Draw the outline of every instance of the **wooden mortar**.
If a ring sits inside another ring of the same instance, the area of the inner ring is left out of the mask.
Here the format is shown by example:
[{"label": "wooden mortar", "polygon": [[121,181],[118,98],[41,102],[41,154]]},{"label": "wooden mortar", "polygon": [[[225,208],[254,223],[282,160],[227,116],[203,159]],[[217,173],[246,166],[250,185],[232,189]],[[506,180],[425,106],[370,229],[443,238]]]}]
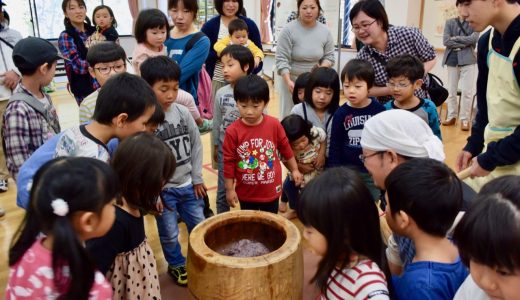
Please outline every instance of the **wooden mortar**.
[{"label": "wooden mortar", "polygon": [[[190,234],[187,265],[188,277],[188,288],[192,297],[196,299],[230,299],[302,299],[303,269],[303,261],[300,232],[293,223],[281,216],[259,211],[241,210],[220,214],[208,219],[196,226]],[[272,251],[262,256],[244,258],[220,255],[217,251],[222,248],[241,239],[249,239],[260,242]]]}]

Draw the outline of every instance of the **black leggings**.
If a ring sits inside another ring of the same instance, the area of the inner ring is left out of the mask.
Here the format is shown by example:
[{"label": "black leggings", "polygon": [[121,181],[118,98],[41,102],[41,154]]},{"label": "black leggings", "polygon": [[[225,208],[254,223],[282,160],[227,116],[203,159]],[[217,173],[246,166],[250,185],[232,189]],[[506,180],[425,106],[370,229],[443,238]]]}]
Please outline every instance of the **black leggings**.
[{"label": "black leggings", "polygon": [[269,202],[255,202],[239,200],[240,204],[241,210],[259,210],[272,213],[277,214],[278,210],[278,198]]}]

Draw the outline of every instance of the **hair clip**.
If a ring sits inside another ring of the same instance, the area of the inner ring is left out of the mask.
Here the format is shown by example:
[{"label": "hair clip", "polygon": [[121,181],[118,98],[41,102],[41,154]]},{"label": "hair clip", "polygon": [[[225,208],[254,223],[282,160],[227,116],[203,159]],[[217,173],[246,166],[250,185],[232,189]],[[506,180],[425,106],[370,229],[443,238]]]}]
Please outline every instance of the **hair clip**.
[{"label": "hair clip", "polygon": [[67,215],[69,211],[69,207],[67,203],[67,202],[60,198],[57,198],[51,202],[51,207],[53,208],[53,212],[54,214],[62,217]]}]

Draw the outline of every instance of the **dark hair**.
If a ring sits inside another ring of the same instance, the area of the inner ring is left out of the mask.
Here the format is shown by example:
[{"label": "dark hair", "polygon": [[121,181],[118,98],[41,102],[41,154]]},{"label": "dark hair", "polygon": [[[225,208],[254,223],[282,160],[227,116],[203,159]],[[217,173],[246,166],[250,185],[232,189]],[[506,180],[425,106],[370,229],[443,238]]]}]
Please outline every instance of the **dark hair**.
[{"label": "dark hair", "polygon": [[254,69],[254,58],[252,52],[246,47],[239,45],[229,45],[222,51],[220,57],[228,56],[238,61],[242,70],[245,71],[245,65],[249,67],[246,73],[251,74]]},{"label": "dark hair", "polygon": [[[21,59],[18,57],[13,57],[13,61],[18,70],[22,76],[29,76],[34,75],[41,66],[31,67],[24,67],[17,63],[18,59]],[[46,67],[48,71],[57,61],[57,57],[44,63],[42,63],[42,65],[46,63],[48,63]]]},{"label": "dark hair", "polygon": [[179,81],[181,74],[181,70],[178,64],[167,56],[158,56],[154,57],[151,57],[145,60],[140,66],[141,77],[151,86],[160,81]]},{"label": "dark hair", "polygon": [[239,18],[238,18],[231,21],[228,26],[228,30],[230,35],[234,35],[232,34],[236,31],[240,31],[244,30],[248,32],[249,30],[247,25],[245,21]]},{"label": "dark hair", "polygon": [[[457,0],[456,3],[457,7],[460,4],[466,3],[470,3],[474,0]],[[511,4],[520,3],[520,0],[506,0],[507,3]]]},{"label": "dark hair", "polygon": [[176,167],[176,162],[173,154],[169,147],[157,137],[152,134],[145,132],[139,132],[123,140],[116,150],[111,164],[119,178],[121,189],[121,194],[125,201],[132,207],[140,209],[148,212],[157,212],[156,205],[157,200],[161,192],[165,182],[173,175]]},{"label": "dark hair", "polygon": [[242,77],[235,83],[234,92],[234,97],[236,102],[246,102],[251,100],[255,103],[263,102],[266,106],[270,100],[269,89],[267,82],[262,78],[255,74],[251,74],[246,76]]},{"label": "dark hair", "polygon": [[[68,18],[66,17],[64,17],[64,23],[65,29],[70,29],[74,28],[72,24]],[[73,0],[63,0],[62,3],[62,9],[63,13],[66,13],[66,11],[68,4]],[[81,8],[82,5],[86,10],[86,4],[84,0],[76,0],[78,4]],[[92,27],[92,25],[90,20],[86,15],[85,19],[85,23],[88,28]]]},{"label": "dark hair", "polygon": [[386,178],[385,183],[391,214],[395,215],[401,210],[410,216],[421,230],[431,235],[444,237],[451,226],[462,205],[462,190],[461,183],[454,172],[443,163],[433,159],[427,158],[414,158],[397,166]]},{"label": "dark hair", "polygon": [[116,61],[121,60],[126,63],[127,58],[126,53],[122,47],[118,44],[114,42],[106,41],[102,41],[104,42],[99,42],[91,46],[88,50],[86,58],[89,66],[93,68],[96,64],[101,63],[115,62]]},{"label": "dark hair", "polygon": [[[297,15],[299,18],[299,11],[300,7],[302,4],[304,0],[297,0]],[[323,11],[321,6],[320,4],[320,0],[315,0],[316,3],[318,7],[319,15]]]},{"label": "dark hair", "polygon": [[312,100],[312,94],[314,89],[318,87],[329,88],[333,90],[333,95],[330,103],[327,108],[330,114],[334,114],[339,106],[340,94],[340,84],[339,77],[337,73],[334,69],[326,67],[318,67],[311,72],[309,80],[305,90],[305,102],[313,108],[315,108],[314,104]]},{"label": "dark hair", "polygon": [[95,21],[95,16],[96,12],[102,9],[107,9],[107,10],[112,18],[112,21],[111,26],[115,28],[117,27],[117,22],[115,18],[114,14],[112,10],[109,6],[105,5],[100,5],[96,7],[95,7],[93,11],[92,18],[93,25],[97,26],[96,22]]},{"label": "dark hair", "polygon": [[453,237],[458,247],[461,258],[468,266],[470,260],[494,268],[504,268],[510,271],[520,268],[520,176],[508,175],[493,180],[484,185],[473,201],[471,207],[465,214],[455,229]]},{"label": "dark hair", "polygon": [[366,82],[368,89],[369,89],[373,86],[375,79],[375,73],[372,64],[365,60],[361,59],[352,59],[345,65],[341,73],[341,81],[343,82],[348,79],[350,81],[355,79]]},{"label": "dark hair", "polygon": [[389,27],[389,23],[387,14],[384,7],[379,0],[360,0],[351,8],[349,18],[352,25],[353,20],[360,12],[364,12],[368,16],[376,20],[382,27],[383,31],[388,32]]},{"label": "dark hair", "polygon": [[146,43],[146,33],[148,29],[164,28],[168,34],[170,28],[168,20],[165,14],[161,10],[157,9],[147,9],[141,11],[138,16],[135,24],[134,31],[134,35],[136,39],[137,43]]},{"label": "dark hair", "polygon": [[293,142],[300,138],[304,136],[308,138],[310,142],[312,139],[311,132],[311,128],[314,126],[308,121],[307,121],[298,115],[291,114],[291,115],[285,117],[281,122],[282,127],[283,127],[289,142]]},{"label": "dark hair", "polygon": [[392,58],[389,60],[386,66],[386,70],[389,79],[398,77],[402,76],[407,78],[413,83],[418,80],[423,78],[425,71],[424,67],[423,62],[416,57],[412,55],[407,54],[403,54]]},{"label": "dark hair", "polygon": [[295,82],[294,85],[293,94],[292,96],[294,105],[296,105],[302,102],[299,98],[298,95],[298,90],[301,89],[305,89],[310,77],[310,72],[304,72],[297,77]]},{"label": "dark hair", "polygon": [[327,282],[331,273],[336,267],[343,269],[351,263],[350,258],[354,253],[368,258],[376,263],[385,273],[390,286],[390,276],[386,262],[380,229],[379,216],[376,206],[369,191],[364,182],[356,171],[342,167],[328,169],[308,183],[301,195],[297,210],[298,216],[303,224],[308,227],[312,227],[324,235],[327,241],[327,249],[326,253],[319,263],[317,271],[311,282],[315,282],[323,293],[327,288]]},{"label": "dark hair", "polygon": [[194,22],[196,19],[196,17],[199,9],[198,2],[197,0],[169,0],[168,3],[168,9],[170,10],[177,7],[179,2],[182,1],[185,8],[186,9],[193,13]]},{"label": "dark hair", "polygon": [[165,114],[163,109],[161,105],[157,101],[154,112],[149,119],[147,123],[147,125],[159,125],[163,123],[165,119]]},{"label": "dark hair", "polygon": [[[224,15],[223,10],[223,3],[231,0],[214,0],[214,7],[220,15]],[[237,16],[244,14],[245,15],[244,5],[243,4],[243,0],[235,0],[232,2],[238,2],[239,6],[236,15]]]},{"label": "dark hair", "polygon": [[[94,281],[95,270],[95,263],[91,260],[77,234],[71,220],[76,212],[92,212],[100,216],[105,205],[109,204],[118,194],[119,187],[117,178],[110,166],[104,162],[96,159],[83,157],[60,157],[52,160],[44,164],[36,173],[30,195],[30,202],[23,220],[13,238],[13,242],[9,252],[9,266],[15,265],[38,238],[41,233],[52,235],[52,266],[56,290],[62,293],[60,298],[67,299],[87,299]],[[62,199],[68,204],[68,213],[64,216],[59,216],[53,212],[52,203],[55,199]],[[69,266],[70,275],[68,279],[57,274],[62,274],[63,265]]]},{"label": "dark hair", "polygon": [[128,114],[127,122],[131,122],[143,115],[148,108],[156,106],[158,102],[152,88],[143,79],[138,76],[124,72],[113,76],[108,79],[104,86],[100,89],[92,119],[102,124],[108,125],[112,123],[113,118],[123,113]]}]

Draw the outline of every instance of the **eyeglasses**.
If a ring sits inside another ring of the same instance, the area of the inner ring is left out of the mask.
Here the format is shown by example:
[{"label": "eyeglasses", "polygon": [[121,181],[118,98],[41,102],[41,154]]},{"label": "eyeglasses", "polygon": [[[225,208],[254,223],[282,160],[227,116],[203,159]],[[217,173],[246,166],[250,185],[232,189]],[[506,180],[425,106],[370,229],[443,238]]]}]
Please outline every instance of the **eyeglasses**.
[{"label": "eyeglasses", "polygon": [[372,22],[368,23],[362,24],[359,26],[353,26],[352,29],[353,32],[360,32],[358,31],[362,30],[366,31],[371,25],[377,21],[377,19],[374,19]]},{"label": "eyeglasses", "polygon": [[408,87],[412,84],[410,83],[399,83],[397,84],[389,82],[385,84],[388,88],[395,89],[395,88],[399,89],[403,89]]},{"label": "eyeglasses", "polygon": [[377,151],[377,152],[367,155],[362,154],[358,156],[360,157],[359,158],[363,164],[364,164],[367,159],[368,158],[375,156],[379,154],[382,154],[387,152],[385,151]]},{"label": "eyeglasses", "polygon": [[126,68],[126,64],[119,64],[121,65],[108,66],[93,68],[96,70],[100,73],[104,75],[108,75],[111,71],[113,69],[116,73],[120,73],[124,72]]}]

